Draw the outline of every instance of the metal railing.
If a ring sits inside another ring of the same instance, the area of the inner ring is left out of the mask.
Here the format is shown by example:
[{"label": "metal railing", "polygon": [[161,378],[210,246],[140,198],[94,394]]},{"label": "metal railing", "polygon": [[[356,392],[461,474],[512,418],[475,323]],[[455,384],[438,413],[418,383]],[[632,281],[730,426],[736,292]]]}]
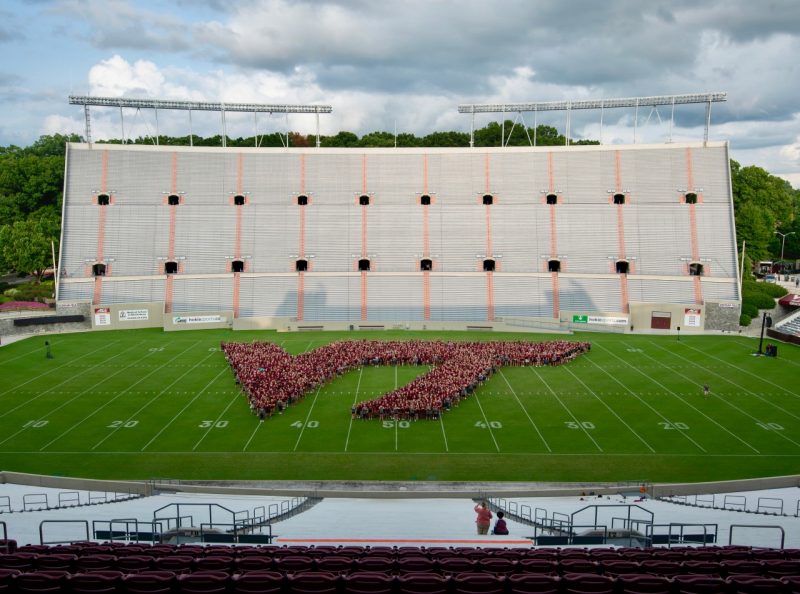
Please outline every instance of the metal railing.
[{"label": "metal railing", "polygon": [[[775,530],[780,532],[780,549],[784,549],[785,539],[785,531],[783,527],[778,525],[757,525],[735,524],[731,524],[729,534],[728,545],[734,545],[733,538],[734,532],[736,528],[767,530]],[[746,543],[750,546],[751,542]]]},{"label": "metal railing", "polygon": [[[89,522],[85,520],[42,520],[39,525],[39,534],[40,544],[44,545],[69,543],[81,541],[86,541],[90,540]],[[59,524],[63,525],[70,524],[74,525],[76,524],[84,527],[84,534],[82,538],[75,538],[49,541],[45,541],[44,534],[45,525]]]}]

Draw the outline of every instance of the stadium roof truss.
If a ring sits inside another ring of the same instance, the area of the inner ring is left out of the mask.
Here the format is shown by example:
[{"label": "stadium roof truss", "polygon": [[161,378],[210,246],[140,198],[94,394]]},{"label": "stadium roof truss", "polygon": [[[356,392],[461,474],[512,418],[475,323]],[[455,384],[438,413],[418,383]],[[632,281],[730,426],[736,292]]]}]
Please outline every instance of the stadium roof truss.
[{"label": "stadium roof truss", "polygon": [[[119,97],[76,96],[69,95],[69,104],[84,106],[86,143],[91,144],[91,129],[90,106],[115,107],[119,109],[123,145],[126,139],[124,125],[123,108],[134,108],[138,112],[142,109],[153,109],[155,116],[155,144],[158,144],[158,109],[189,111],[190,145],[193,145],[192,120],[192,111],[213,111],[221,113],[222,139],[222,146],[226,147],[226,112],[253,112],[256,143],[258,147],[258,113],[282,113],[286,114],[293,113],[316,114],[316,146],[320,147],[319,115],[333,112],[330,105],[320,105],[302,104],[298,105],[282,104],[234,103],[166,100],[156,99],[139,99]],[[288,129],[286,135],[286,146],[288,146]]]},{"label": "stadium roof truss", "polygon": [[[532,112],[536,114],[540,111],[566,111],[565,131],[566,145],[570,143],[570,118],[572,110],[600,110],[600,141],[602,145],[603,114],[605,109],[635,108],[633,142],[636,143],[636,135],[639,107],[651,107],[648,122],[654,110],[660,122],[660,115],[657,110],[657,106],[671,106],[671,113],[669,123],[669,142],[672,142],[672,134],[675,106],[689,104],[706,104],[704,132],[704,142],[708,141],[711,107],[712,102],[725,102],[728,95],[724,92],[709,92],[702,93],[674,95],[650,96],[588,100],[560,101],[499,104],[463,104],[458,106],[458,112],[472,114],[470,137],[470,146],[474,147],[474,122],[476,113],[517,113],[509,138],[519,118],[525,127],[523,112]],[[536,124],[534,119],[534,135],[532,140],[528,134],[528,139],[532,146],[536,146]],[[505,118],[503,118],[502,127],[503,146],[507,145],[505,134]]]}]

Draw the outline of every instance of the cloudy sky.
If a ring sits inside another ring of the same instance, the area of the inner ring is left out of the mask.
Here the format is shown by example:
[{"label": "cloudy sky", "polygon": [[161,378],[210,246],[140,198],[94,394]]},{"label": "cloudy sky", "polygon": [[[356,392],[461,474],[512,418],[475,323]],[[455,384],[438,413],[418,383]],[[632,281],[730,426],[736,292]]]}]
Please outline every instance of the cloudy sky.
[{"label": "cloudy sky", "polygon": [[[458,103],[515,102],[727,91],[728,103],[713,105],[711,139],[730,140],[733,157],[745,164],[758,164],[800,186],[800,5],[794,0],[254,0],[4,0],[0,5],[0,145],[26,145],[43,133],[83,131],[83,110],[66,102],[69,94],[274,103],[320,103],[333,105],[334,114],[322,117],[322,132],[394,130],[423,134],[437,130],[469,130],[469,119],[456,113]],[[247,135],[289,129],[313,133],[314,116],[262,116],[255,125],[252,114],[229,115],[229,135]],[[662,142],[668,140],[670,110],[640,108],[637,141]],[[606,143],[633,142],[633,110],[606,111],[601,139]],[[678,107],[672,139],[702,139],[703,106]],[[96,108],[92,112],[94,137],[121,136],[118,112]],[[600,138],[599,112],[577,112],[572,119],[573,137]],[[154,130],[153,113],[125,113],[125,135],[142,136]],[[189,119],[182,112],[159,112],[161,133],[187,135]],[[194,133],[219,134],[218,114],[193,114]],[[540,113],[538,122],[564,128],[563,112]],[[480,116],[475,125],[486,125],[490,116]]]}]

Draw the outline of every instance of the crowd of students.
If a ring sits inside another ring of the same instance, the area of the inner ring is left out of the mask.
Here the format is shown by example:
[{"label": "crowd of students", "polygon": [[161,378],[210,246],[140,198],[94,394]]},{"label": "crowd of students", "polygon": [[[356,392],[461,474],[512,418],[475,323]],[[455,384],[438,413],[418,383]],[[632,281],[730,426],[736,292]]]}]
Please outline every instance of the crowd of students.
[{"label": "crowd of students", "polygon": [[430,372],[395,390],[374,399],[361,402],[353,406],[352,415],[358,418],[385,418],[402,419],[435,418],[471,393],[500,367],[506,365],[559,365],[590,349],[590,343],[565,341],[531,342],[517,341],[465,342],[426,341],[379,341],[358,340],[335,342],[293,357],[276,344],[263,342],[244,343],[222,342],[222,349],[240,384],[248,396],[252,411],[263,418],[282,411],[308,393],[352,369],[368,365],[421,365],[434,366]]}]

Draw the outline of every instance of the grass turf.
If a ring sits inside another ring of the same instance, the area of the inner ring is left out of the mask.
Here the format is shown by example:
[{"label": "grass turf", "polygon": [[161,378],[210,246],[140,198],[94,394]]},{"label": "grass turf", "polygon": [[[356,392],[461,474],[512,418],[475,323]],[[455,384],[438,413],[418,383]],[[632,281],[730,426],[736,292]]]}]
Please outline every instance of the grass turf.
[{"label": "grass turf", "polygon": [[[157,329],[50,336],[54,359],[45,359],[44,338],[34,338],[0,348],[0,465],[5,470],[102,478],[448,480],[566,481],[703,481],[797,473],[800,469],[800,395],[796,388],[800,349],[781,344],[779,359],[752,357],[758,342],[743,337],[667,337],[607,334],[574,335],[573,339],[592,341],[592,351],[566,366],[541,368],[507,367],[439,421],[352,421],[351,404],[388,391],[427,371],[427,367],[366,367],[336,379],[285,412],[261,423],[250,412],[219,349],[220,340],[271,340],[295,355],[330,341],[346,338],[488,340],[506,339],[547,340],[553,336],[493,334],[386,332],[373,334],[200,331],[165,333]],[[712,396],[704,399],[701,386],[708,381]]]}]

